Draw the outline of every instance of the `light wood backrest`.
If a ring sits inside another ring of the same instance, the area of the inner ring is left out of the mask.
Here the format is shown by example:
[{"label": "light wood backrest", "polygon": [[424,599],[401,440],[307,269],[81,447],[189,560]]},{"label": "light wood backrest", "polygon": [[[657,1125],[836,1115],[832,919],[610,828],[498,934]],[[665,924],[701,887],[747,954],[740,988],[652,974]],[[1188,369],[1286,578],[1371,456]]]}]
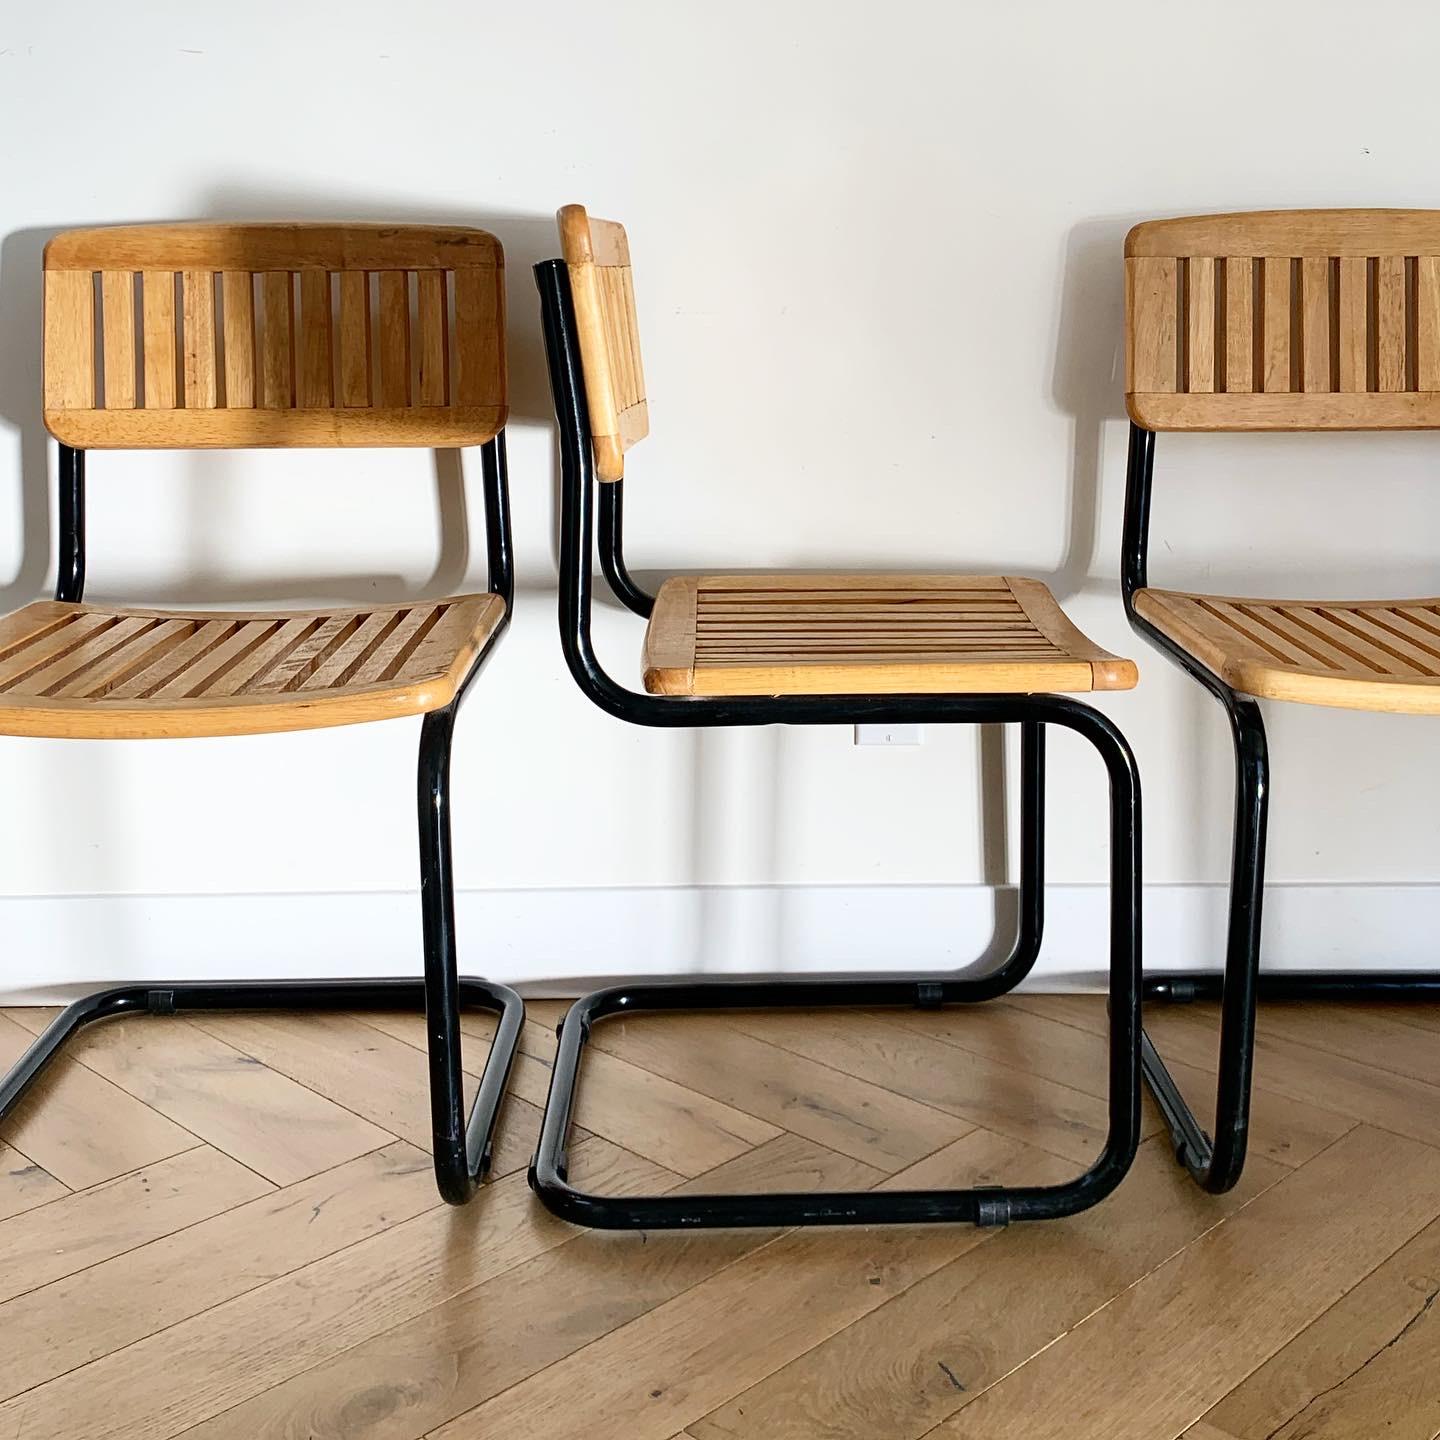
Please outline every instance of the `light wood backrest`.
[{"label": "light wood backrest", "polygon": [[623,479],[625,451],[648,434],[648,414],[628,242],[623,225],[589,217],[582,205],[564,206],[557,214],[563,257],[568,267],[574,303],[597,475],[602,482]]},{"label": "light wood backrest", "polygon": [[1132,420],[1151,429],[1238,430],[1407,429],[1440,427],[1440,211],[1376,210],[1259,211],[1158,221],[1137,225],[1127,237],[1127,404]]},{"label": "light wood backrest", "polygon": [[474,228],[346,224],[189,224],[107,227],[66,232],[51,239],[44,254],[44,407],[47,429],[76,448],[326,446],[457,446],[483,443],[506,423],[503,252],[493,236]]}]

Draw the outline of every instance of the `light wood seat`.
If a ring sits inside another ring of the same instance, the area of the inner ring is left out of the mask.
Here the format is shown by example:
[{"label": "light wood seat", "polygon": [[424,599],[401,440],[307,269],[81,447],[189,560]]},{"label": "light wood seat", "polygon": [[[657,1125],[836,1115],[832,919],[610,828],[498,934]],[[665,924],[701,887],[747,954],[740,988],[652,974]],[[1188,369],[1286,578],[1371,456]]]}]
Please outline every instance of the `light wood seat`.
[{"label": "light wood seat", "polygon": [[505,604],[497,594],[482,594],[340,611],[182,612],[41,601],[0,619],[0,734],[70,738],[153,738],[247,734],[325,727],[430,712],[449,704],[479,652],[504,621]]},{"label": "light wood seat", "polygon": [[659,591],[646,638],[643,681],[651,693],[686,695],[1083,692],[1134,687],[1138,675],[1133,662],[1108,654],[1075,629],[1043,582],[1018,577],[933,575],[812,575],[792,574],[686,577],[668,580]]},{"label": "light wood seat", "polygon": [[1394,601],[1301,601],[1212,596],[1148,589],[1135,593],[1135,610],[1236,690],[1253,696],[1337,707],[1412,714],[1440,714],[1440,598]]}]

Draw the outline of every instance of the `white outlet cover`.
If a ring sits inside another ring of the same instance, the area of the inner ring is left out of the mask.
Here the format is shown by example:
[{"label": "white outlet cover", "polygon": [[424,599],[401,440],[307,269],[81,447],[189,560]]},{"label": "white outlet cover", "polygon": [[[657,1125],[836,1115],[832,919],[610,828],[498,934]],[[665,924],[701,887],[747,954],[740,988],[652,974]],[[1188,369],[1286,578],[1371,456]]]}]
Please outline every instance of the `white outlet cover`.
[{"label": "white outlet cover", "polygon": [[854,728],[854,743],[858,745],[915,746],[922,743],[923,727],[919,724],[857,724]]}]

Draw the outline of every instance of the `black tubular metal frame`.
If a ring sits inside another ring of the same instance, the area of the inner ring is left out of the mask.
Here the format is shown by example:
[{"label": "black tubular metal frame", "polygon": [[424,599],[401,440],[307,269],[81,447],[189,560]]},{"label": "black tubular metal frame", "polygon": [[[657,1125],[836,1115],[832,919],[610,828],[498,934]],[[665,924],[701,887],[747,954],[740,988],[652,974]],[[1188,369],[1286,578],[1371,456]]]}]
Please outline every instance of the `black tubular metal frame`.
[{"label": "black tubular metal frame", "polygon": [[1223,971],[1148,975],[1142,984],[1145,1001],[1220,1000],[1221,1012],[1214,1136],[1208,1135],[1181,1094],[1150,1037],[1142,1034],[1143,1074],[1164,1116],[1174,1142],[1177,1158],[1207,1192],[1224,1193],[1239,1181],[1246,1157],[1254,1055],[1257,1000],[1440,998],[1440,972],[1375,971],[1293,972],[1261,976],[1259,968],[1269,781],[1266,729],[1257,700],[1239,693],[1136,611],[1134,596],[1148,585],[1148,547],[1155,450],[1155,432],[1130,424],[1122,563],[1122,593],[1129,624],[1221,702],[1230,722],[1235,764],[1235,810],[1226,952]]},{"label": "black tubular metal frame", "polygon": [[[863,975],[792,980],[663,981],[612,986],[586,995],[571,1007],[559,1029],[559,1044],[530,1183],[549,1210],[575,1223],[611,1229],[967,1221],[987,1226],[1070,1215],[1098,1202],[1120,1182],[1133,1159],[1139,1136],[1140,794],[1134,759],[1121,733],[1104,715],[1071,698],[1051,695],[883,695],[663,698],[628,690],[606,674],[592,647],[591,622],[595,480],[587,410],[568,273],[558,259],[536,266],[550,375],[557,415],[562,481],[560,560],[560,626],[565,659],[581,690],[606,713],[631,723],[656,727],[688,727],[855,723],[1018,724],[1022,730],[1019,931],[1008,959],[988,974],[972,978],[951,973]],[[938,1190],[780,1194],[597,1195],[577,1189],[568,1181],[566,1148],[584,1048],[594,1024],[608,1016],[683,1010],[882,1006],[931,1008],[990,999],[1014,988],[1030,971],[1039,952],[1043,923],[1044,738],[1047,724],[1083,735],[1101,755],[1109,778],[1110,872],[1110,983],[1109,1130],[1101,1153],[1086,1173],[1061,1185]],[[623,561],[622,481],[600,485],[599,546],[601,569],[622,604],[647,616],[654,602],[631,578]]]},{"label": "black tubular metal frame", "polygon": [[[423,980],[385,979],[259,982],[150,983],[115,987],[84,997],[64,1009],[0,1080],[0,1121],[10,1112],[73,1033],[94,1021],[135,1013],[162,1015],[224,1010],[423,1009],[426,1016],[435,1177],[441,1197],[456,1206],[470,1199],[490,1167],[495,1130],[524,1019],[521,998],[508,987],[458,975],[450,823],[450,761],[455,721],[461,701],[508,624],[513,600],[513,572],[505,438],[503,430],[481,449],[490,591],[504,600],[506,616],[475,661],[450,704],[423,716],[416,768],[424,964]],[[78,603],[84,594],[85,556],[85,452],[59,446],[60,525],[57,600]],[[484,1009],[498,1015],[497,1028],[467,1121],[459,1019],[464,1008]]]}]

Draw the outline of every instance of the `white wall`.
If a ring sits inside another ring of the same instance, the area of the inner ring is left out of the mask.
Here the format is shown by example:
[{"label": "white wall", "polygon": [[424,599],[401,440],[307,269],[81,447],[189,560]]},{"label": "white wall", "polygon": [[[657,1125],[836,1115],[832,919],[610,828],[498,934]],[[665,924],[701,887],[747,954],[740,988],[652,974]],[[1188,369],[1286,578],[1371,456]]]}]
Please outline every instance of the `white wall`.
[{"label": "white wall", "polygon": [[[530,263],[554,253],[552,210],[571,199],[628,223],[636,262],[654,435],[632,458],[628,521],[638,571],[734,565],[1006,569],[1045,577],[1086,630],[1143,663],[1141,690],[1099,701],[1133,737],[1146,780],[1146,878],[1165,887],[1220,882],[1229,848],[1228,742],[1218,708],[1127,631],[1116,585],[1125,431],[1121,415],[1122,235],[1136,218],[1201,210],[1298,205],[1436,205],[1434,64],[1440,11],[1428,3],[1217,3],[1204,11],[1145,3],[966,5],[933,0],[505,5],[434,0],[229,5],[61,0],[0,11],[0,235],[0,603],[34,599],[49,585],[51,450],[38,423],[39,253],[46,236],[70,225],[179,218],[363,218],[482,223],[502,238],[509,260],[514,417],[510,441],[521,591],[516,627],[464,713],[457,753],[458,883],[471,892],[609,887],[994,885],[1008,878],[1002,835],[982,840],[978,803],[1000,810],[1000,757],[970,734],[930,732],[918,750],[855,749],[842,730],[660,734],[614,724],[581,698],[561,668],[554,628],[554,470]],[[405,891],[414,884],[411,722],[297,736],[99,746],[0,740],[0,894],[17,897]],[[362,601],[484,584],[477,455],[456,468],[422,453],[98,455],[91,462],[92,598]],[[1161,438],[1153,580],[1250,593],[1432,594],[1440,494],[1431,437]],[[1272,880],[1310,885],[1428,883],[1436,876],[1437,730],[1422,720],[1273,707]],[[1090,886],[1105,878],[1099,766],[1064,736],[1052,744],[1051,879]],[[320,953],[278,927],[257,947],[302,969],[341,962],[361,911],[331,899]],[[582,936],[566,934],[500,966],[512,977],[578,973]],[[619,674],[635,678],[640,622],[612,607],[599,615],[600,643]],[[4,964],[14,986],[56,977],[31,926]],[[73,980],[113,973],[100,953]],[[675,964],[711,963],[691,946]]]}]

